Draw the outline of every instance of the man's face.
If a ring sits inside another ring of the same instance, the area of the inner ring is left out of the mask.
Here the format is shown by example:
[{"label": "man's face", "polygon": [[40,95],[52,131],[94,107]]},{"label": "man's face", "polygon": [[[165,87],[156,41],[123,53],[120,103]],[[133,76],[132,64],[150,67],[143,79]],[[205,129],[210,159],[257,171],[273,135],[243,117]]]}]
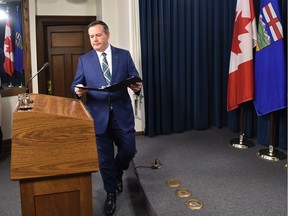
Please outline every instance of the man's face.
[{"label": "man's face", "polygon": [[109,44],[110,33],[106,34],[104,31],[104,27],[101,25],[96,25],[89,28],[88,31],[89,36],[91,45],[93,48],[93,49],[98,51],[101,52],[105,51]]}]

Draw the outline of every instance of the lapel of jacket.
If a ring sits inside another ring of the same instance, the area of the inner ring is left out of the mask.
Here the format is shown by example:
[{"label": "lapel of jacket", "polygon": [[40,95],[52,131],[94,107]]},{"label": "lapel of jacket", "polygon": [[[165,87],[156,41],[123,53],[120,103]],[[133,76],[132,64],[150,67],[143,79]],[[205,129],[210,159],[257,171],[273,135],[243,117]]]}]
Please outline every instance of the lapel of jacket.
[{"label": "lapel of jacket", "polygon": [[95,50],[92,50],[91,53],[90,58],[91,56],[91,62],[90,60],[91,64],[92,70],[91,70],[96,78],[96,83],[98,83],[98,85],[102,86],[106,86],[107,84],[103,75],[102,69],[100,63],[98,56]]},{"label": "lapel of jacket", "polygon": [[115,80],[117,76],[118,69],[119,67],[118,68],[119,58],[119,54],[116,48],[111,45],[112,61],[112,65],[113,71],[112,73],[111,84],[115,84],[114,83],[118,81],[116,80]]}]

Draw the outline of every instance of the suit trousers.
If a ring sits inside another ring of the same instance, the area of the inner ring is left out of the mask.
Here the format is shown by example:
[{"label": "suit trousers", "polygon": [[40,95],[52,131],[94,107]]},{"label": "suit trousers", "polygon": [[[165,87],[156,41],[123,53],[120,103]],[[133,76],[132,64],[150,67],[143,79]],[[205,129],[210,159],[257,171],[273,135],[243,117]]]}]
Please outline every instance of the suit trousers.
[{"label": "suit trousers", "polygon": [[104,188],[107,193],[112,193],[116,191],[117,181],[121,179],[123,174],[123,170],[127,170],[131,161],[134,157],[137,151],[136,149],[135,132],[134,128],[129,131],[123,131],[119,126],[114,115],[113,109],[109,113],[109,122],[105,134],[96,134],[96,138],[100,171],[103,180]]}]

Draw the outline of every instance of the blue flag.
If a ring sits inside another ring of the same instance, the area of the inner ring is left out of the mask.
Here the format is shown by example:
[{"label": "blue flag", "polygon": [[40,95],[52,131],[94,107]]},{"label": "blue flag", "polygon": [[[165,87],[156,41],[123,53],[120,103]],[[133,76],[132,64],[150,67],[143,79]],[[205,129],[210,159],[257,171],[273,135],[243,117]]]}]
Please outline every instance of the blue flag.
[{"label": "blue flag", "polygon": [[254,104],[258,116],[264,115],[277,110],[287,107],[287,83],[286,65],[284,43],[284,37],[279,7],[278,0],[262,0],[260,6],[260,11],[258,27],[257,43],[255,56],[254,85]]},{"label": "blue flag", "polygon": [[14,60],[14,64],[15,70],[21,73],[23,73],[23,47],[22,30],[22,23],[21,12],[18,5],[17,5],[16,27],[15,25],[15,49]]}]

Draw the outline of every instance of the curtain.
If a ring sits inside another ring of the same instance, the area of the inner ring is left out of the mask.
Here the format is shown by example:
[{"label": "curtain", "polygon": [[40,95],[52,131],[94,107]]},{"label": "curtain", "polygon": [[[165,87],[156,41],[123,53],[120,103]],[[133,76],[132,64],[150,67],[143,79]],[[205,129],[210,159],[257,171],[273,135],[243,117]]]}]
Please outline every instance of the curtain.
[{"label": "curtain", "polygon": [[[144,84],[145,106],[145,134],[149,136],[181,132],[192,129],[207,129],[214,126],[219,128],[227,126],[234,132],[239,132],[240,126],[239,109],[230,112],[226,110],[227,84],[234,19],[237,0],[139,0],[141,48],[142,72]],[[259,144],[269,145],[269,134],[270,116],[257,117],[252,101],[243,104],[244,113],[243,124],[244,132],[247,137],[257,137]],[[287,115],[286,110],[279,110],[273,115],[275,130],[275,145],[286,149],[287,139]],[[260,0],[254,0],[255,12],[259,11]],[[283,26],[287,25],[287,14],[282,17],[284,21]],[[287,2],[283,0],[282,8],[287,8]]]},{"label": "curtain", "polygon": [[[130,29],[129,34],[129,50],[130,52],[136,67],[138,70],[140,77],[142,77],[141,62],[141,52],[140,31],[139,10],[139,1],[137,0],[129,0],[129,25]],[[137,123],[142,126],[141,131],[143,131],[143,125],[145,125],[145,123],[144,98],[143,92],[142,90],[139,96],[134,94],[132,90],[129,90],[129,92],[133,102],[133,106],[134,110],[136,127],[138,126]]]}]

